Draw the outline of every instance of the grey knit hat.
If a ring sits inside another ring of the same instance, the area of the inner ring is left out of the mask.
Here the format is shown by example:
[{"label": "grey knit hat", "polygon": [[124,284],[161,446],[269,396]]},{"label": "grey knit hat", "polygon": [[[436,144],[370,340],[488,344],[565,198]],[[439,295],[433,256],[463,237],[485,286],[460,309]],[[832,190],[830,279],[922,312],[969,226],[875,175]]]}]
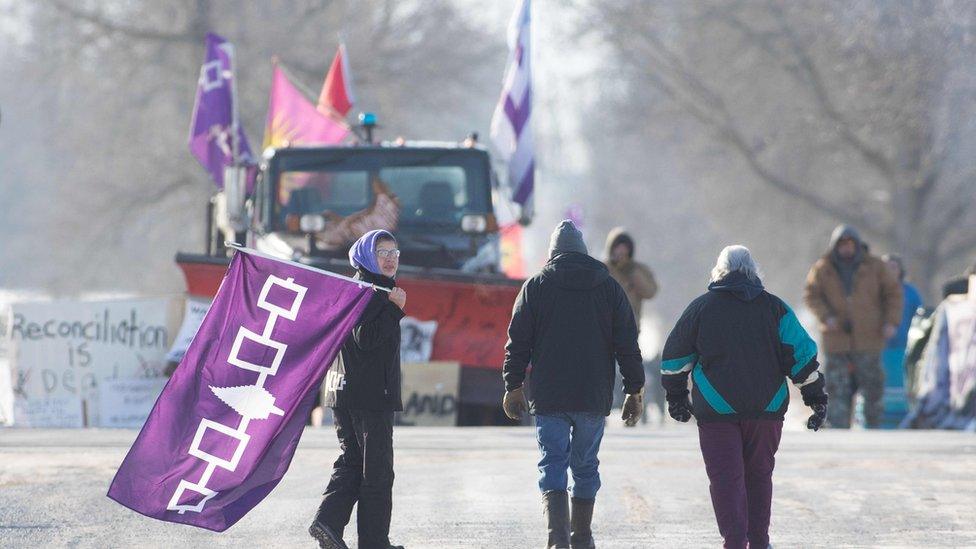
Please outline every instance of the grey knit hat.
[{"label": "grey knit hat", "polygon": [[549,256],[551,258],[558,254],[563,253],[572,252],[584,254],[588,254],[587,248],[583,239],[583,235],[571,220],[562,220],[550,237]]}]

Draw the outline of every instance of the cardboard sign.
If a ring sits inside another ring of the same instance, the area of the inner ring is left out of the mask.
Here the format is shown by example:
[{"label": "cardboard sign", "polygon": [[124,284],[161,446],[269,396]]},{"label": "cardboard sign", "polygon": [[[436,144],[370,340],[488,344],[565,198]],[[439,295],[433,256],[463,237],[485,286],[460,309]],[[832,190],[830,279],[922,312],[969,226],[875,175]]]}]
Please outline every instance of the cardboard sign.
[{"label": "cardboard sign", "polygon": [[10,317],[9,307],[0,305],[0,426],[12,425],[14,420],[14,374],[12,364],[14,353],[13,341],[7,336]]},{"label": "cardboard sign", "polygon": [[128,379],[112,380],[102,383],[99,388],[100,420],[100,427],[117,428],[140,428],[145,422],[156,400],[166,383],[165,378],[148,378],[146,379]]},{"label": "cardboard sign", "polygon": [[173,314],[177,301],[170,298],[146,298],[142,299],[96,301],[56,301],[12,304],[5,336],[15,349],[13,361],[14,425],[29,427],[57,427],[102,426],[101,415],[106,408],[100,402],[102,385],[114,380],[161,378],[165,365],[165,355],[170,346]]},{"label": "cardboard sign", "polygon": [[401,331],[401,344],[400,349],[401,363],[424,363],[430,361],[433,346],[433,342],[437,327],[437,321],[421,321],[412,317],[405,317],[400,321]]},{"label": "cardboard sign", "polygon": [[84,404],[81,399],[68,397],[42,397],[38,398],[15,398],[14,407],[15,426],[41,426],[53,428],[77,428],[85,426]]},{"label": "cardboard sign", "polygon": [[182,324],[172,346],[166,356],[166,360],[170,362],[179,362],[182,358],[200,327],[206,314],[210,307],[211,299],[188,297],[186,302]]},{"label": "cardboard sign", "polygon": [[399,417],[399,423],[403,425],[432,426],[455,426],[457,422],[457,408],[460,372],[460,365],[456,362],[402,363],[402,397],[404,410]]}]

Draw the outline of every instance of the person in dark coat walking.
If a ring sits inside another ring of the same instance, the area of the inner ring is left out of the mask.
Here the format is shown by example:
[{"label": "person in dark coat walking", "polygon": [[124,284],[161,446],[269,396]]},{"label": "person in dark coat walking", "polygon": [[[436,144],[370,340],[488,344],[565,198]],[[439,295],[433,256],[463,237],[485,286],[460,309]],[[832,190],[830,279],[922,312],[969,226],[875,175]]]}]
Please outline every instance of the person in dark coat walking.
[{"label": "person in dark coat walking", "polygon": [[[662,378],[672,418],[685,423],[694,416],[698,423],[700,446],[710,484],[711,501],[725,548],[767,548],[769,541],[773,469],[789,399],[787,378],[800,388],[804,403],[814,409],[806,427],[818,431],[827,415],[827,395],[824,390],[824,379],[818,370],[817,347],[786,303],[763,288],[758,268],[747,247],[730,245],[722,251],[712,271],[708,292],[693,301],[682,314],[667,339],[663,351]],[[688,378],[692,378],[692,397],[689,401]]]},{"label": "person in dark coat walking", "polygon": [[389,291],[377,290],[326,376],[324,405],[332,408],[341,454],[334,464],[332,475],[310,532],[323,548],[344,549],[343,532],[350,519],[353,507],[358,503],[357,519],[359,547],[363,549],[391,549],[388,535],[391,521],[394,472],[392,431],[395,411],[402,411],[400,356],[400,320],[404,315],[406,293],[395,284],[399,253],[395,238],[388,231],[376,230],[365,234],[349,249],[350,262],[357,270],[356,277]]},{"label": "person in dark coat walking", "polygon": [[[503,372],[506,391],[503,402],[504,411],[511,419],[519,419],[526,410],[535,415],[538,444],[541,451],[539,487],[543,495],[550,548],[588,548],[594,546],[591,529],[592,513],[600,482],[598,454],[606,419],[611,409],[615,362],[619,364],[627,395],[623,407],[623,419],[629,424],[637,423],[642,409],[641,400],[645,381],[633,312],[623,289],[610,275],[604,264],[589,256],[581,232],[566,219],[555,230],[551,238],[548,262],[540,273],[525,282],[515,304],[510,325]],[[531,402],[527,401],[522,386],[531,362]],[[573,472],[572,510],[567,491],[568,483],[567,468]]]}]

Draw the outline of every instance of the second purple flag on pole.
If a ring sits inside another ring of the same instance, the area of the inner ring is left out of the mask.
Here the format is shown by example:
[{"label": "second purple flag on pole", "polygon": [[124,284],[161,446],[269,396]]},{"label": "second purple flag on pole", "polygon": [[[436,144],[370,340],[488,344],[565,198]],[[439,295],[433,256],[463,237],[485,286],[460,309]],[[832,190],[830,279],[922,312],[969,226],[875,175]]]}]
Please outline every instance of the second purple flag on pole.
[{"label": "second purple flag on pole", "polygon": [[365,308],[374,290],[366,284],[244,250],[236,252],[212,305],[190,347],[157,402],[112,483],[108,496],[125,506],[150,517],[220,531],[228,529],[269,494],[285,474],[314,403],[315,393],[328,369]]},{"label": "second purple flag on pole", "polygon": [[[206,56],[200,72],[189,141],[189,147],[192,154],[210,174],[211,178],[218,188],[224,188],[224,168],[234,163],[233,129],[234,119],[234,100],[232,87],[236,76],[233,71],[233,44],[213,33],[208,33],[206,39]],[[237,137],[238,141],[237,161],[242,164],[254,164],[252,152],[242,126],[238,125]]]},{"label": "second purple flag on pole", "polygon": [[532,91],[531,50],[531,0],[520,0],[508,27],[509,60],[506,69],[502,92],[491,121],[490,136],[501,158],[508,163],[508,184],[511,189],[513,201],[525,207],[532,197],[534,186],[534,145],[531,124]]}]

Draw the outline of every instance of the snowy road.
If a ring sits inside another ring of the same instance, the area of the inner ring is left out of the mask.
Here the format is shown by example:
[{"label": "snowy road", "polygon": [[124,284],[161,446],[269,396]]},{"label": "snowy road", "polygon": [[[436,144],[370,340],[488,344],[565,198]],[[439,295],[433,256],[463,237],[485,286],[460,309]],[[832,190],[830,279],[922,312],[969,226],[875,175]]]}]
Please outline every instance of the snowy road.
[{"label": "snowy road", "polygon": [[[833,431],[814,433],[792,431],[784,433],[775,476],[772,542],[778,547],[896,546],[976,546],[976,435],[958,433]],[[145,518],[116,504],[103,495],[136,432],[132,431],[0,430],[0,547],[316,547],[305,534],[338,448],[331,428],[307,430],[288,475],[270,496],[238,524],[222,535]],[[532,428],[400,428],[396,434],[397,469],[392,539],[409,547],[543,547],[544,535],[535,466],[538,457]],[[612,418],[601,454],[603,486],[598,498],[594,527],[599,548],[721,546],[709,502],[707,485],[694,428],[687,426],[625,430]],[[347,539],[354,541],[355,526],[347,528]]]}]

